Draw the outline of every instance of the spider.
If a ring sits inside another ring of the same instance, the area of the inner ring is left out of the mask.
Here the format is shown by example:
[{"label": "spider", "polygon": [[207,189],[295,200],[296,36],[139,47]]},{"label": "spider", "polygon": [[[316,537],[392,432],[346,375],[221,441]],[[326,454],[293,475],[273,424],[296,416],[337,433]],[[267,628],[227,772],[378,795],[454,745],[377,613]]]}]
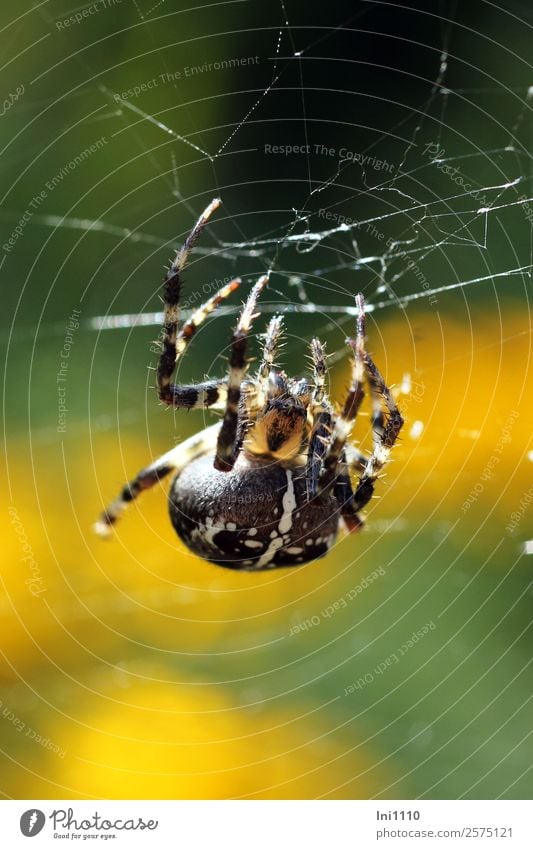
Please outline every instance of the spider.
[{"label": "spider", "polygon": [[[179,538],[197,555],[222,566],[245,571],[299,565],[324,556],[334,543],[341,522],[350,533],[359,530],[363,523],[361,512],[371,499],[375,483],[401,430],[403,419],[391,393],[365,347],[365,315],[363,295],[356,295],[358,310],[355,338],[346,340],[352,352],[351,383],[341,410],[336,412],[324,389],[327,375],[325,348],[316,337],[310,342],[313,378],[290,377],[275,368],[274,362],[283,327],[282,315],[273,316],[267,328],[259,367],[254,375],[249,374],[246,353],[247,337],[256,314],[257,300],[270,279],[266,274],[255,283],[243,307],[232,336],[227,377],[190,385],[178,385],[170,382],[177,362],[205,318],[241,284],[238,278],[223,287],[180,326],[179,309],[183,272],[193,246],[221,201],[215,198],[205,209],[165,274],[164,286],[164,317],[160,354],[156,372],[159,398],[167,406],[191,409],[205,408],[223,410],[222,421],[185,440],[138,473],[101,515],[94,529],[101,535],[107,535],[128,503],[170,473],[175,472],[168,496],[170,517]],[[364,395],[365,380],[372,399],[373,452],[367,457],[348,441]],[[352,471],[360,475],[354,489],[351,480]]]}]

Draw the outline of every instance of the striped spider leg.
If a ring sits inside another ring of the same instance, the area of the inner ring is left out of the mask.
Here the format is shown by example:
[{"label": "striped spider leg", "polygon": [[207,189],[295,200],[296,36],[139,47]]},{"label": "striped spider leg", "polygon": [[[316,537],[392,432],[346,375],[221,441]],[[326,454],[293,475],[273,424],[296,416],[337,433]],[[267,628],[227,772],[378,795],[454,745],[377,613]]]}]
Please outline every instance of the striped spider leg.
[{"label": "striped spider leg", "polygon": [[193,385],[177,385],[172,383],[171,379],[178,360],[183,354],[197,329],[216,308],[224,300],[238,288],[241,281],[237,278],[224,286],[202,305],[183,325],[178,332],[180,313],[179,304],[183,281],[183,273],[192,250],[213,212],[218,209],[221,203],[220,199],[214,199],[206,208],[196,223],[167,271],[164,283],[164,306],[163,335],[161,343],[161,351],[157,368],[157,387],[160,400],[169,406],[190,408],[201,407],[210,407],[225,401],[227,392],[227,379],[213,380]]},{"label": "striped spider leg", "polygon": [[[356,297],[358,316],[356,324],[356,337],[347,341],[353,352],[351,385],[341,414],[337,417],[334,436],[330,452],[326,460],[323,485],[328,485],[335,477],[334,490],[341,507],[341,514],[349,531],[356,531],[363,525],[363,519],[359,514],[372,498],[375,482],[389,458],[390,452],[397,439],[403,424],[403,419],[393,397],[377,367],[365,349],[365,317],[363,296],[360,292]],[[347,443],[358,411],[364,398],[363,379],[367,380],[372,400],[372,417],[374,449],[369,458]],[[350,478],[350,468],[358,467],[360,471],[359,481],[354,493]],[[384,401],[388,416],[383,412]]]},{"label": "striped spider leg", "polygon": [[257,315],[255,311],[258,297],[268,283],[269,275],[262,275],[253,287],[243,308],[232,337],[229,361],[228,384],[226,407],[222,424],[218,438],[214,467],[220,471],[229,471],[233,468],[242,444],[242,439],[237,439],[239,428],[239,417],[242,389],[242,385],[246,375],[248,365],[246,357],[247,336],[254,320]]},{"label": "striped spider leg", "polygon": [[216,423],[171,449],[147,467],[140,470],[132,480],[125,484],[118,496],[103,510],[98,520],[92,528],[101,538],[110,536],[112,526],[117,522],[129,503],[136,499],[142,492],[152,487],[171,472],[180,473],[190,462],[215,448],[220,427],[220,423]]}]

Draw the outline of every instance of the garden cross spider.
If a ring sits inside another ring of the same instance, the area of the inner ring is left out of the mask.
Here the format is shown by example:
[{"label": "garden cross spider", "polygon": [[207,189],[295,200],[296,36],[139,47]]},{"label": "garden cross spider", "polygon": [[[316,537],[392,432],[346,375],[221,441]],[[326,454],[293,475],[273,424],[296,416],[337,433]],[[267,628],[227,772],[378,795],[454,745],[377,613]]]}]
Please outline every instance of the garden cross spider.
[{"label": "garden cross spider", "polygon": [[[268,324],[259,369],[249,376],[246,349],[247,336],[256,315],[256,301],[269,280],[266,274],[253,285],[232,336],[227,377],[191,385],[176,385],[170,382],[177,362],[199,326],[211,312],[241,284],[237,278],[222,288],[179,327],[179,306],[183,271],[195,242],[221,201],[215,198],[206,208],[167,271],[164,284],[164,321],[157,375],[158,398],[170,407],[223,409],[222,422],[207,428],[168,451],[124,486],[120,495],[104,510],[94,529],[106,536],[128,503],[171,472],[175,473],[168,497],[171,521],[178,535],[194,553],[214,563],[234,569],[253,570],[302,564],[324,556],[335,540],[341,519],[348,531],[357,531],[363,524],[360,512],[372,497],[375,481],[386,463],[403,423],[398,407],[364,345],[365,324],[363,295],[357,295],[358,314],[355,338],[346,340],[353,353],[351,383],[341,411],[336,412],[325,391],[327,371],[324,347],[316,337],[311,340],[312,379],[290,377],[275,368],[274,361],[282,329],[282,316],[275,316]],[[374,448],[368,458],[347,442],[363,398],[365,379],[371,393]],[[353,489],[350,472],[359,472],[358,484]]]}]

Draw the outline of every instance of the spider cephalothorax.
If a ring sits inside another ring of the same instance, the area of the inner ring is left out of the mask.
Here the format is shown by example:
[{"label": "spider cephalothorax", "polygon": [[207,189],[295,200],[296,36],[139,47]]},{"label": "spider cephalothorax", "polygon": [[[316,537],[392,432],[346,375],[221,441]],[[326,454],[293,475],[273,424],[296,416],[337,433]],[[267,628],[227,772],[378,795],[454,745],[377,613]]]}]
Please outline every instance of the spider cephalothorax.
[{"label": "spider cephalothorax", "polygon": [[[176,363],[201,322],[240,285],[240,280],[233,280],[210,299],[179,328],[179,305],[183,271],[192,247],[220,200],[214,200],[204,211],[166,274],[164,290],[165,311],[161,352],[157,369],[159,399],[171,407],[223,409],[223,421],[188,439],[141,471],[103,512],[95,528],[105,535],[128,503],[172,471],[176,473],[169,492],[170,517],[179,536],[192,551],[208,560],[231,568],[256,570],[303,563],[325,555],[334,541],[341,521],[350,532],[362,526],[360,512],[371,499],[375,482],[404,424],[397,405],[364,345],[364,303],[362,295],[357,295],[358,315],[355,338],[347,340],[352,350],[352,380],[342,409],[337,413],[325,390],[326,360],[323,346],[316,337],[310,341],[313,375],[308,379],[288,376],[275,368],[274,361],[282,329],[282,316],[272,317],[267,328],[260,365],[255,375],[249,373],[246,352],[247,335],[251,327],[259,295],[268,283],[268,275],[262,276],[251,290],[232,336],[227,377],[187,386],[170,382]],[[350,444],[349,437],[364,394],[363,386],[365,380],[371,390],[374,449],[368,458]],[[354,472],[360,474],[356,487],[351,486]]]}]

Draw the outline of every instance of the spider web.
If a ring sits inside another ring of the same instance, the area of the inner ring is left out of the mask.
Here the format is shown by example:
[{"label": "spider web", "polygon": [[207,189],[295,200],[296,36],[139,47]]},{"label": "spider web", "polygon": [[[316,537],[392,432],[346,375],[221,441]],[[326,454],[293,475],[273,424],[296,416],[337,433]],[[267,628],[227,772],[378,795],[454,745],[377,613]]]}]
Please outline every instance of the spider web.
[{"label": "spider web", "polygon": [[[258,150],[256,121],[272,119],[269,106],[289,74],[299,112],[294,117],[297,139],[284,142],[305,151],[298,155],[308,189],[298,191],[298,206],[278,209],[274,226],[251,234],[242,214],[227,213],[225,237],[215,222],[209,228],[211,245],[195,247],[197,257],[214,256],[222,271],[239,275],[246,260],[245,276],[270,271],[269,297],[260,307],[263,313],[281,312],[324,316],[317,330],[327,333],[331,317],[339,325],[348,325],[355,315],[354,292],[364,291],[368,313],[404,309],[417,301],[431,311],[454,307],[453,298],[466,297],[466,290],[497,296],[529,290],[533,263],[533,244],[528,216],[532,198],[530,140],[533,87],[504,85],[451,86],[448,80],[450,70],[465,63],[449,52],[458,30],[466,27],[455,22],[456,4],[452,3],[438,19],[441,41],[430,48],[435,77],[419,86],[412,107],[402,104],[401,117],[385,125],[366,146],[344,145],[348,158],[334,141],[327,156],[317,161],[316,153],[325,143],[315,141],[313,121],[308,114],[308,69],[340,34],[350,32],[378,7],[387,11],[391,4],[363,2],[355,13],[324,30],[291,23],[291,9],[279,0],[279,26],[263,27],[262,40],[268,45],[271,67],[264,86],[238,101],[229,128],[205,142],[203,132],[180,133],[174,126],[171,108],[148,112],[141,97],[127,98],[92,74],[90,62],[81,50],[76,58],[89,81],[65,95],[70,102],[89,92],[96,98],[96,110],[84,119],[84,126],[110,125],[113,140],[126,133],[167,187],[169,201],[183,207],[192,223],[204,204],[180,188],[189,178],[178,176],[184,156],[193,155],[188,167],[205,166],[215,187],[227,183],[227,161]],[[33,224],[58,231],[76,230],[93,239],[103,235],[118,245],[168,249],[169,241],[141,223],[123,227],[112,213],[93,218],[71,215],[66,205],[58,214],[33,214]],[[498,146],[482,147],[474,132],[469,139],[455,129],[450,110],[475,103],[483,97],[482,111],[498,126]],[[113,300],[107,313],[84,314],[83,327],[96,331],[162,324],[162,310],[113,311]],[[164,8],[164,2],[142,7],[140,0],[134,4],[140,21],[151,36],[149,22]],[[52,19],[45,3],[36,10],[49,26],[86,7],[66,8]],[[39,333],[62,334],[64,325],[42,320]],[[234,314],[238,306],[223,306],[215,315]],[[21,211],[3,213],[3,218],[16,221]],[[161,56],[162,75],[170,73],[167,60]],[[475,82],[486,82],[489,74],[480,71]],[[40,105],[27,97],[25,110]],[[242,146],[251,136],[256,147]],[[92,277],[79,300],[83,301],[92,281]],[[37,86],[45,71],[31,81]],[[194,310],[184,308],[184,318]]]}]

